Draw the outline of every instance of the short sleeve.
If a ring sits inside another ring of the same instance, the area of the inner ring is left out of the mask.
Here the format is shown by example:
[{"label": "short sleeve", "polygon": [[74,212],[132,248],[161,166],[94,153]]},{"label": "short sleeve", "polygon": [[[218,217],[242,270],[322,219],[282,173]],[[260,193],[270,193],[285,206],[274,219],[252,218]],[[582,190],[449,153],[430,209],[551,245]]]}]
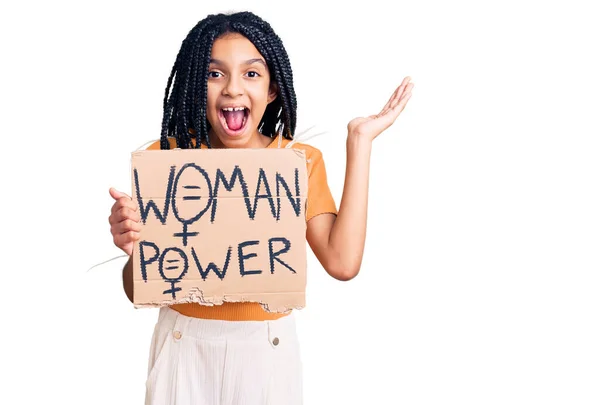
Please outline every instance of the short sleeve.
[{"label": "short sleeve", "polygon": [[327,177],[325,165],[321,152],[315,148],[311,148],[310,156],[307,156],[308,182],[308,192],[306,214],[306,220],[308,222],[312,218],[318,215],[326,213],[332,213],[337,215],[338,211],[327,181]]},{"label": "short sleeve", "polygon": [[158,140],[154,142],[147,147],[146,150],[160,150],[160,140]]}]

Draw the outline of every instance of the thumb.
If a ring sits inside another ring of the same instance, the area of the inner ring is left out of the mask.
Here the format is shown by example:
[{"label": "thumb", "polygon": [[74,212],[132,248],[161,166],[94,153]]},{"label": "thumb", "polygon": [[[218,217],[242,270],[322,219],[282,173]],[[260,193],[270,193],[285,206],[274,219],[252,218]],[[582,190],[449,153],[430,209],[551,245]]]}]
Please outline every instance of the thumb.
[{"label": "thumb", "polygon": [[130,196],[111,187],[109,190],[109,192],[112,198],[116,200],[120,199],[118,198],[126,197],[130,199],[132,198]]}]

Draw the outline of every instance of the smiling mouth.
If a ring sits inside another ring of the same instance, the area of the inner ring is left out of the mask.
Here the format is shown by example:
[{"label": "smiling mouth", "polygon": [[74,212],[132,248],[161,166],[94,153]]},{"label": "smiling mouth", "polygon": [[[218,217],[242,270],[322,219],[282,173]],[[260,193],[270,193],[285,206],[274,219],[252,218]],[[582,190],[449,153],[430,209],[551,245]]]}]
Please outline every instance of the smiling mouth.
[{"label": "smiling mouth", "polygon": [[243,132],[246,126],[248,119],[249,113],[249,109],[245,107],[227,107],[219,109],[219,117],[221,121],[224,128],[228,135],[233,136],[238,135]]}]

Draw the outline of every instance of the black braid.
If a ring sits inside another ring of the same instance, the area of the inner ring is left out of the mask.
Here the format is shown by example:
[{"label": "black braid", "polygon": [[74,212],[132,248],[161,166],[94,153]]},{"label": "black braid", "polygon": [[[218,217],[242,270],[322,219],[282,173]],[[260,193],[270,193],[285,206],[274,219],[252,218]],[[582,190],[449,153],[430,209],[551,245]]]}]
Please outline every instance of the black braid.
[{"label": "black braid", "polygon": [[[197,120],[194,124],[194,128],[201,128],[200,129],[200,135],[197,139],[196,147],[200,148],[201,141],[204,141],[208,147],[211,147],[208,135],[210,129],[210,125],[206,117],[207,111],[208,85],[207,79],[210,61],[210,57],[213,43],[217,33],[213,32],[210,36],[206,35],[202,48],[204,52],[202,59],[198,61],[201,65],[199,81],[197,81],[203,85],[200,89],[200,101],[199,108],[196,109],[198,113]],[[201,125],[198,127],[198,123]]]},{"label": "black braid", "polygon": [[293,74],[288,56],[281,40],[266,21],[250,12],[237,12],[239,13],[209,15],[194,27],[183,41],[169,77],[163,102],[163,119],[161,129],[161,149],[170,149],[168,137],[174,137],[177,147],[184,149],[192,147],[192,137],[196,137],[196,147],[203,143],[211,147],[209,139],[210,124],[207,119],[207,84],[211,50],[214,40],[227,33],[238,33],[250,40],[265,59],[271,75],[271,81],[277,84],[278,94],[275,100],[268,104],[258,128],[264,136],[275,137],[280,129],[286,139],[293,139],[296,127],[296,118],[297,102],[293,82]]}]

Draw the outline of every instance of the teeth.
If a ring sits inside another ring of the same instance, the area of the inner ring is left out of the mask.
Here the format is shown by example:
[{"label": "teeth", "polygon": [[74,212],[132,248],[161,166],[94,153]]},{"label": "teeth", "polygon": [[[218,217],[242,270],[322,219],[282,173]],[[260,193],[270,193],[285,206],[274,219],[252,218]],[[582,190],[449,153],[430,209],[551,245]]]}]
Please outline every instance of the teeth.
[{"label": "teeth", "polygon": [[228,111],[244,111],[245,109],[245,107],[226,107],[228,108],[224,108],[221,110]]}]

